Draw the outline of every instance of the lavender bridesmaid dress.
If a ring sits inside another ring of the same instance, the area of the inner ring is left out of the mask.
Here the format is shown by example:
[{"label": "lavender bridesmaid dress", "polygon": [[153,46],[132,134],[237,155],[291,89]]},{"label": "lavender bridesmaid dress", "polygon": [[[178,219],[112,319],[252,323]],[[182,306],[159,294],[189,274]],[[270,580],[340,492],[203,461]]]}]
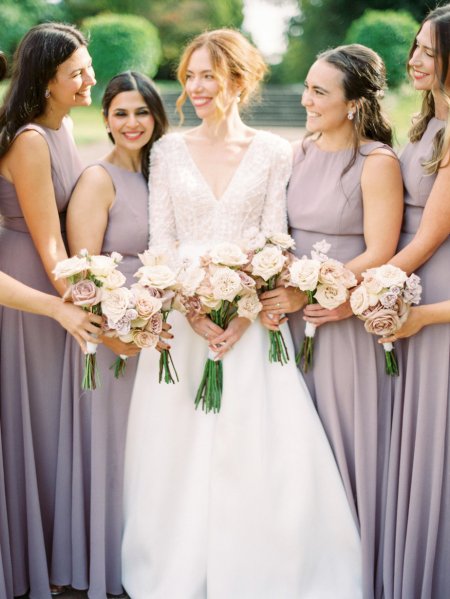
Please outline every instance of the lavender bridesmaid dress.
[{"label": "lavender bridesmaid dress", "polygon": [[[305,378],[331,445],[342,477],[352,511],[360,529],[362,547],[364,599],[380,598],[382,583],[380,539],[383,519],[386,474],[390,424],[391,382],[384,372],[384,356],[375,336],[366,333],[362,322],[353,317],[342,321],[324,324],[316,331],[313,369],[306,374]],[[309,255],[314,243],[325,238],[331,245],[329,256],[346,263],[366,250],[363,232],[363,207],[361,185],[361,175],[366,155],[378,148],[388,148],[380,142],[371,142],[364,145],[351,169],[342,177],[341,174],[351,158],[352,149],[331,152],[321,151],[313,141],[309,140],[297,151],[288,191],[288,216],[291,233],[296,242],[296,255]],[[297,352],[304,338],[303,312],[289,315],[289,324]]]},{"label": "lavender bridesmaid dress", "polygon": [[10,549],[6,500],[4,484],[3,459],[2,452],[2,446],[0,442],[0,599],[9,599],[13,597],[12,582],[11,554]]},{"label": "lavender bridesmaid dress", "polygon": [[[61,526],[57,531],[58,550],[55,554],[54,566],[64,584],[69,584],[78,589],[88,589],[89,599],[106,599],[106,593],[117,595],[122,594],[120,553],[123,525],[123,512],[122,501],[125,440],[129,407],[138,359],[134,357],[128,358],[125,375],[116,380],[110,368],[117,356],[104,346],[98,346],[97,361],[102,384],[94,391],[81,391],[82,355],[74,341],[67,339],[63,401],[64,423],[72,423],[60,438],[61,456],[71,456],[70,462],[60,466],[58,479],[57,511],[71,515],[65,520],[57,520]],[[146,181],[142,174],[129,171],[104,161],[96,163],[102,166],[111,177],[116,193],[114,204],[111,208],[101,251],[106,254],[116,251],[124,255],[119,270],[127,277],[127,286],[137,281],[132,277],[141,264],[137,254],[148,248],[148,190]],[[149,377],[155,377],[158,373],[149,373]]]},{"label": "lavender bridesmaid dress", "polygon": [[[61,383],[66,332],[53,319],[0,307],[0,411],[5,481],[14,587],[14,595],[22,595],[29,589],[31,599],[50,599],[49,580],[55,582],[49,569],[53,548],[55,492],[60,422]],[[0,210],[3,220],[0,230],[0,269],[24,283],[43,292],[56,294],[33,243],[23,216],[13,184],[0,176]],[[22,127],[17,134],[32,129],[43,136],[49,147],[51,162],[51,173],[62,230],[64,230],[64,214],[74,185],[82,169],[69,128],[65,119],[58,131],[32,124]]]},{"label": "lavender bridesmaid dress", "polygon": [[[398,343],[404,356],[404,364],[397,382],[394,404],[392,442],[389,477],[384,571],[386,599],[445,599],[450,597],[450,388],[450,324],[440,324],[427,327],[411,338]],[[434,136],[446,123],[433,117],[420,141],[407,145],[401,157],[402,174],[404,179],[406,208],[400,244],[400,249],[406,246],[413,238],[420,224],[422,214],[436,177],[423,172],[422,163],[431,156],[431,149]],[[422,303],[426,304],[448,300],[450,296],[450,238],[447,238],[423,266],[416,270],[423,283]]]}]

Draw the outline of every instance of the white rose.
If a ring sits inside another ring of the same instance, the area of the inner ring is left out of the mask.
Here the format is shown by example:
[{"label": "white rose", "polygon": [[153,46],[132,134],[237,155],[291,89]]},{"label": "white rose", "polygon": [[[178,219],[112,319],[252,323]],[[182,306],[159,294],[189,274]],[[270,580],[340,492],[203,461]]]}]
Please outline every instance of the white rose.
[{"label": "white rose", "polygon": [[324,239],[319,242],[316,242],[313,246],[313,250],[311,250],[311,255],[312,259],[322,262],[328,259],[327,254],[331,247],[331,245]]},{"label": "white rose", "polygon": [[199,286],[203,281],[205,277],[205,270],[199,266],[193,265],[188,265],[180,272],[179,277],[179,283],[181,284],[184,294],[188,296],[193,295]]},{"label": "white rose", "polygon": [[215,245],[209,252],[209,256],[214,264],[228,266],[239,266],[245,264],[247,261],[247,256],[244,254],[239,246],[234,243],[225,242]]},{"label": "white rose", "polygon": [[314,295],[314,297],[321,306],[329,310],[336,308],[342,304],[346,301],[348,297],[348,293],[347,288],[342,285],[325,285],[319,284],[317,290]]},{"label": "white rose", "polygon": [[290,278],[290,284],[297,287],[303,291],[312,291],[317,287],[319,274],[320,270],[321,262],[316,260],[305,258],[294,261],[289,268]]},{"label": "white rose", "polygon": [[124,317],[130,305],[130,300],[134,306],[134,299],[129,289],[122,287],[121,288],[110,290],[105,290],[101,304],[102,312],[109,320],[116,323]]},{"label": "white rose", "polygon": [[219,300],[233,301],[242,288],[241,280],[237,272],[227,267],[218,268],[211,276],[211,282],[213,297]]},{"label": "white rose", "polygon": [[406,273],[399,268],[390,264],[386,264],[381,266],[377,268],[375,274],[376,278],[384,288],[389,288],[393,286],[397,286],[402,288],[404,284],[408,277]]},{"label": "white rose", "polygon": [[144,266],[139,268],[135,276],[139,278],[141,285],[152,287],[159,289],[165,289],[176,284],[177,283],[175,273],[166,265],[156,265],[154,266]]},{"label": "white rose", "polygon": [[362,284],[354,290],[350,297],[350,303],[353,313],[358,316],[365,312],[369,307],[369,296],[366,287]]},{"label": "white rose", "polygon": [[144,251],[142,254],[137,254],[144,266],[154,266],[163,265],[168,263],[168,257],[164,253],[163,248],[158,246],[154,246]]},{"label": "white rose", "polygon": [[238,316],[246,318],[253,322],[256,318],[262,308],[262,305],[258,298],[257,293],[253,293],[244,296],[237,302],[238,310]]},{"label": "white rose", "polygon": [[279,233],[274,233],[268,236],[269,241],[273,244],[285,250],[295,248],[295,241],[290,235],[286,233],[282,233],[278,232]]},{"label": "white rose", "polygon": [[252,258],[251,264],[253,268],[252,271],[253,276],[259,276],[267,281],[273,276],[279,274],[282,270],[283,266],[286,261],[286,257],[282,253],[281,249],[276,246],[266,246]]},{"label": "white rose", "polygon": [[126,277],[117,269],[113,271],[107,276],[101,278],[104,288],[109,289],[114,289],[118,288],[122,286],[126,283]]},{"label": "white rose", "polygon": [[246,251],[254,251],[261,250],[265,246],[266,242],[266,236],[256,227],[250,227],[245,233],[243,239],[243,246]]},{"label": "white rose", "polygon": [[362,275],[363,279],[363,283],[367,290],[369,294],[377,295],[383,290],[383,286],[378,279],[376,275],[377,268],[372,268],[365,271]]},{"label": "white rose", "polygon": [[112,257],[101,255],[95,255],[89,257],[89,269],[94,276],[100,279],[108,277],[112,272],[116,269],[117,265],[116,261]]},{"label": "white rose", "polygon": [[58,262],[52,272],[54,275],[56,280],[63,278],[68,278],[78,274],[82,273],[87,270],[88,266],[87,262],[86,257],[73,256],[72,258],[66,259]]}]

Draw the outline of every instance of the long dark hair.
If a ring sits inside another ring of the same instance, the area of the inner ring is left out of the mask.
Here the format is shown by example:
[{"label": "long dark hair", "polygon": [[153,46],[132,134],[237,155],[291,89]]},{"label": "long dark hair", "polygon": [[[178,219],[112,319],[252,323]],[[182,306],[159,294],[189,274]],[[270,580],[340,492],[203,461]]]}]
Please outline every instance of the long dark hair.
[{"label": "long dark hair", "polygon": [[343,88],[345,100],[356,100],[356,110],[353,121],[353,154],[342,174],[343,175],[353,166],[359,153],[362,139],[368,139],[381,142],[391,146],[393,142],[393,134],[391,126],[381,109],[380,100],[384,95],[386,87],[386,71],[384,63],[380,56],[373,50],[360,44],[349,44],[325,51],[317,56],[317,60],[323,60],[337,68],[343,75]]},{"label": "long dark hair", "polygon": [[[450,47],[450,4],[435,8],[430,12],[421,24],[418,33],[426,22],[430,22],[435,51],[435,71],[439,78],[440,91],[449,106],[449,93],[446,89],[446,82],[449,71]],[[431,90],[425,90],[423,96],[421,110],[413,119],[413,123],[409,133],[410,141],[415,142],[421,139],[430,121],[435,115],[435,101]],[[438,132],[433,141],[433,150],[431,158],[423,164],[425,171],[430,174],[437,171],[450,145],[450,128],[447,123],[446,127]],[[409,74],[411,68],[409,64],[415,49],[416,41],[414,40],[409,53],[407,70]]]},{"label": "long dark hair", "polygon": [[72,26],[58,23],[44,23],[31,28],[21,41],[14,56],[11,82],[0,110],[0,156],[4,155],[8,150],[18,129],[43,114],[45,110],[47,101],[45,93],[49,81],[55,77],[58,66],[66,60],[79,48],[87,45],[87,41],[81,32]]},{"label": "long dark hair", "polygon": [[0,80],[1,82],[4,78],[6,74],[7,70],[7,61],[6,57],[4,53],[0,51]]},{"label": "long dark hair", "polygon": [[[142,148],[141,168],[144,176],[148,181],[149,175],[149,157],[152,145],[156,141],[168,130],[168,121],[162,100],[151,79],[141,73],[133,71],[127,71],[117,75],[110,80],[107,86],[102,99],[102,108],[104,117],[107,118],[110,105],[115,96],[122,92],[131,91],[138,91],[142,96],[154,119],[154,129],[151,137],[148,143]],[[112,135],[108,133],[110,139],[114,142]]]}]

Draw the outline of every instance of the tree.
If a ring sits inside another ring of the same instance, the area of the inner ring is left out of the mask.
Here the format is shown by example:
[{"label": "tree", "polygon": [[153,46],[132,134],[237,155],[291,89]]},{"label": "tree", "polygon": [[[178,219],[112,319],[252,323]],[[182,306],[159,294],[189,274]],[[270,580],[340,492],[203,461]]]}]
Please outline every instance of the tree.
[{"label": "tree", "polygon": [[290,24],[288,32],[288,49],[295,39],[300,40],[302,53],[298,55],[294,70],[293,63],[293,55],[289,55],[291,64],[290,72],[296,72],[298,77],[297,81],[304,78],[310,66],[319,52],[343,43],[346,33],[353,21],[361,17],[366,9],[383,10],[408,10],[419,22],[423,19],[429,10],[435,6],[435,0],[354,0],[350,2],[346,0],[299,0],[300,16],[293,19]]},{"label": "tree", "polygon": [[95,89],[97,96],[101,94],[105,85],[112,77],[120,72],[130,69],[141,71],[150,76],[154,75],[158,67],[161,55],[161,47],[157,30],[151,23],[142,17],[120,14],[101,14],[84,20],[81,27],[91,38],[89,49],[92,56],[98,85]]},{"label": "tree", "polygon": [[396,87],[406,80],[406,66],[409,47],[419,25],[407,11],[384,11],[366,10],[361,18],[353,22],[346,36],[345,43],[360,43],[368,46],[380,54],[386,65],[388,84],[392,87]]}]

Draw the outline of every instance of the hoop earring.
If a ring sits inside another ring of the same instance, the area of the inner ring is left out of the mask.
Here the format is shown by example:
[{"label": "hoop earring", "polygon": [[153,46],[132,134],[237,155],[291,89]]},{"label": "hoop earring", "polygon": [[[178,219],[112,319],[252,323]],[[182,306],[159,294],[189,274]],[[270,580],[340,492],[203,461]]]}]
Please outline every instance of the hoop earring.
[{"label": "hoop earring", "polygon": [[47,88],[45,91],[44,96],[46,99],[50,98],[50,90]]},{"label": "hoop earring", "polygon": [[354,118],[354,114],[355,114],[354,112],[349,110],[347,116],[348,120],[352,121]]}]

